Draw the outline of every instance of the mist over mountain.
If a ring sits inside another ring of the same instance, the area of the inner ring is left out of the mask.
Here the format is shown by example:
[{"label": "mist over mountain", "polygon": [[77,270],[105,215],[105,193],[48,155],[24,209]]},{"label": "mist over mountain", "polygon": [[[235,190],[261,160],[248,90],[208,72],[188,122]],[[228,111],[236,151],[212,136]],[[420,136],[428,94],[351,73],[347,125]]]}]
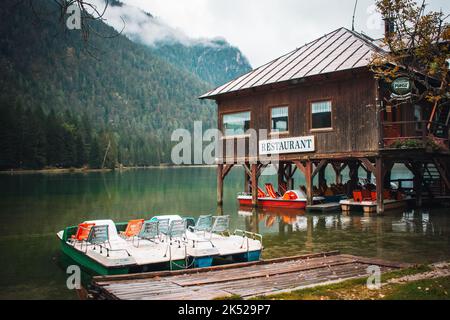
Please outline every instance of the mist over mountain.
[{"label": "mist over mountain", "polygon": [[[136,7],[125,4],[119,1],[110,1],[104,17],[106,23],[114,27],[117,31],[122,33],[135,42],[146,45],[159,56],[177,67],[182,68],[196,75],[214,86],[218,86],[231,80],[251,70],[250,64],[248,60],[239,49],[229,44],[226,40],[221,38],[209,39],[195,39],[188,36],[181,30],[173,28],[157,17]],[[99,9],[104,7],[104,0],[94,0]]]}]

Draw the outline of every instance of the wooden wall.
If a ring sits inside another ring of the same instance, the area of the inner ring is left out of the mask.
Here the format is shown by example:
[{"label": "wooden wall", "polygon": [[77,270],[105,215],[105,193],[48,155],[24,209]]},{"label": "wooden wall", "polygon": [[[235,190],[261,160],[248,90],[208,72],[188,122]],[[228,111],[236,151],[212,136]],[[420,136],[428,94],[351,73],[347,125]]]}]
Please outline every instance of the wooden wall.
[{"label": "wooden wall", "polygon": [[[226,113],[251,110],[251,127],[257,130],[270,128],[270,107],[289,105],[289,133],[286,137],[293,137],[314,135],[316,139],[316,156],[338,153],[378,151],[378,140],[376,106],[376,82],[366,69],[362,71],[336,75],[331,79],[310,80],[292,87],[267,90],[235,96],[223,97],[218,101],[219,111],[219,128],[222,128],[222,115]],[[329,98],[332,102],[332,114],[333,130],[320,132],[311,131],[310,102]],[[288,157],[295,157],[301,155],[291,155]]]}]

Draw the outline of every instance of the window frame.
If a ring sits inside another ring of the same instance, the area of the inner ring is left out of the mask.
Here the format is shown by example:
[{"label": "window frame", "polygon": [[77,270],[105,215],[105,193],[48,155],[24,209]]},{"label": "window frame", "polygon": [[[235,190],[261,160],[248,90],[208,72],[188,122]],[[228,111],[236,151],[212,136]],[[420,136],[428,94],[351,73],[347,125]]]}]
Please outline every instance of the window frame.
[{"label": "window frame", "polygon": [[[290,108],[289,104],[279,104],[281,105],[270,106],[269,109],[269,135],[279,135],[281,136],[290,134],[291,123],[290,122]],[[278,108],[287,108],[288,110],[287,129],[287,131],[274,131],[272,127],[272,110]]]},{"label": "window frame", "polygon": [[250,136],[250,135],[245,133],[241,134],[226,135],[225,129],[224,126],[224,116],[242,113],[247,113],[247,111],[250,115],[250,129],[253,128],[253,114],[251,109],[249,108],[246,108],[242,109],[238,109],[230,111],[223,111],[219,113],[220,127],[221,133],[222,131],[222,136],[221,138],[226,140],[227,139],[246,138]]},{"label": "window frame", "polygon": [[[334,102],[332,98],[322,98],[324,99],[320,99],[310,100],[308,101],[309,107],[309,122],[310,120],[309,126],[310,132],[329,132],[334,131]],[[330,118],[331,127],[321,128],[313,128],[313,121],[312,116],[313,118],[312,106],[314,103],[318,103],[320,102],[330,102],[331,106],[331,116],[330,114],[331,120]]]}]

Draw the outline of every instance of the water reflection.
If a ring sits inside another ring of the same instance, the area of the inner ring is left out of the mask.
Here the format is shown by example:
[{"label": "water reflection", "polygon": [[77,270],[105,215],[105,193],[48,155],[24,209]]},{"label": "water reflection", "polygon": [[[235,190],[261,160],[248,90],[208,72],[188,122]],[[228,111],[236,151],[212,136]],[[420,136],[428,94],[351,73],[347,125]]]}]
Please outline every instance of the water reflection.
[{"label": "water reflection", "polygon": [[[334,250],[339,250],[346,253],[374,256],[398,261],[419,262],[435,261],[449,258],[450,239],[449,218],[446,209],[435,209],[432,215],[429,210],[414,210],[390,212],[382,216],[357,214],[359,213],[343,214],[337,212],[321,214],[314,214],[278,209],[265,210],[259,209],[239,208],[238,215],[244,218],[247,230],[264,234],[265,257],[283,256],[287,254],[294,254]],[[427,246],[431,250],[426,250]]]},{"label": "water reflection", "polygon": [[450,210],[446,208],[436,208],[388,213],[381,217],[358,214],[345,215],[335,212],[323,214],[313,214],[302,212],[256,210],[239,208],[236,199],[236,194],[244,189],[243,168],[234,168],[227,177],[225,184],[223,208],[216,206],[216,172],[214,168],[175,168],[171,169],[157,169],[104,173],[46,175],[42,174],[18,175],[0,175],[0,251],[7,260],[0,272],[0,298],[77,298],[76,292],[68,291],[65,285],[66,273],[56,263],[59,252],[59,244],[54,233],[65,227],[86,220],[106,218],[119,222],[137,218],[145,218],[160,214],[176,214],[195,217],[204,214],[231,215],[231,229],[244,229],[263,234],[265,248],[263,256],[267,258],[334,250],[357,255],[378,257],[390,260],[410,262],[426,262],[450,259]]}]

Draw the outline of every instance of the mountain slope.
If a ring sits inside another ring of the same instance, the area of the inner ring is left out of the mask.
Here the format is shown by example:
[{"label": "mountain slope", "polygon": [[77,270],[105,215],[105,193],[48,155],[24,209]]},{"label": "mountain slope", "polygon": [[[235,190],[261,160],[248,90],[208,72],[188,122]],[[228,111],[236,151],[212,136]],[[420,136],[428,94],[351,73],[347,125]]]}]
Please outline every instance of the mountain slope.
[{"label": "mountain slope", "polygon": [[[198,101],[197,97],[211,86],[195,76],[168,63],[144,46],[135,43],[120,34],[109,39],[95,34],[110,36],[117,33],[111,27],[99,21],[91,23],[93,30],[87,43],[83,42],[80,31],[68,31],[58,20],[58,12],[51,1],[34,1],[36,11],[42,14],[37,17],[26,1],[18,3],[12,0],[5,0],[0,9],[0,88],[0,109],[5,110],[15,106],[22,110],[42,110],[47,116],[52,109],[67,132],[76,132],[83,116],[91,123],[93,137],[98,143],[99,153],[104,154],[109,149],[112,166],[118,161],[126,165],[147,165],[170,161],[170,133],[177,128],[191,128],[194,120],[201,120],[207,128],[215,125],[215,109],[212,104]],[[87,154],[93,148],[85,134],[79,134]],[[7,133],[0,136],[0,145],[11,145]],[[27,166],[22,159],[15,158],[14,166]],[[22,131],[27,123],[21,122],[17,130]],[[39,166],[57,164],[41,161]]]},{"label": "mountain slope", "polygon": [[[105,14],[105,22],[116,28],[133,41],[146,45],[157,55],[177,67],[192,73],[213,86],[218,86],[250,71],[251,67],[247,59],[238,48],[231,46],[225,39],[194,39],[189,37],[180,30],[172,28],[151,14],[143,11],[139,8],[116,1],[109,1],[109,7]],[[103,0],[96,0],[98,7],[102,7]]]}]

